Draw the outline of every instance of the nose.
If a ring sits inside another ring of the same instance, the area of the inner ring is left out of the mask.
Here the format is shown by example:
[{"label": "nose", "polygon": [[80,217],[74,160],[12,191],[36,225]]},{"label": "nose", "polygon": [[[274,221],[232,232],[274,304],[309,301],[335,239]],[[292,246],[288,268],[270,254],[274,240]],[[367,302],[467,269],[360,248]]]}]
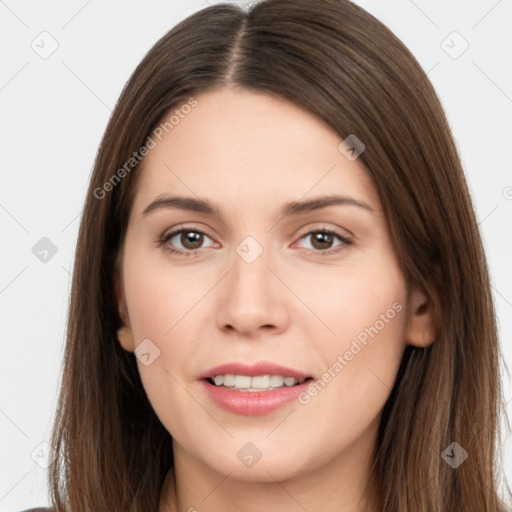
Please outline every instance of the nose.
[{"label": "nose", "polygon": [[268,265],[269,261],[265,250],[256,260],[250,263],[245,260],[235,252],[233,257],[231,270],[222,282],[218,295],[217,324],[220,329],[226,331],[234,331],[245,337],[256,337],[264,331],[274,334],[284,331],[287,327],[289,322],[289,311],[286,305],[286,289]]}]

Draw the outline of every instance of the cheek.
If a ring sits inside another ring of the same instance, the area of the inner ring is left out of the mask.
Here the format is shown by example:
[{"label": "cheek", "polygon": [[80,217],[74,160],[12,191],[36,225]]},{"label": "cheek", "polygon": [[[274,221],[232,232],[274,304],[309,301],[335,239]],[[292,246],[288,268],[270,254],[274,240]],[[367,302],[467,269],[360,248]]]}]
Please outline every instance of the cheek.
[{"label": "cheek", "polygon": [[[334,425],[342,423],[347,427],[345,432],[356,432],[376,418],[389,395],[394,383],[405,345],[407,287],[404,278],[392,259],[379,264],[368,265],[367,270],[353,268],[316,281],[315,287],[311,282],[303,281],[304,294],[307,289],[308,305],[329,328],[322,329],[323,335],[313,337],[312,322],[309,327],[310,339],[316,339],[315,348],[320,353],[325,371],[317,382],[303,398],[302,403],[311,407],[310,412],[313,416],[320,414],[330,416]],[[319,323],[316,319],[314,326],[318,328]]]},{"label": "cheek", "polygon": [[194,305],[207,290],[208,278],[197,279],[200,273],[180,272],[179,268],[171,270],[169,262],[163,258],[155,258],[155,254],[133,251],[129,259],[125,261],[125,269],[124,276],[125,290],[128,301],[130,319],[137,343],[146,338],[154,338],[156,343],[164,344],[168,340],[172,339],[173,335]]},{"label": "cheek", "polygon": [[[144,264],[145,258],[133,251],[125,263],[124,283],[128,306],[130,321],[136,347],[144,341],[144,347],[150,347],[149,365],[141,355],[137,359],[139,373],[147,395],[156,413],[173,414],[173,408],[169,406],[171,395],[181,392],[179,384],[183,379],[179,372],[186,372],[192,358],[194,347],[190,342],[190,336],[185,329],[190,326],[188,313],[202,295],[201,286],[197,284],[190,285],[190,278],[186,279],[177,272],[172,273],[157,265]],[[164,424],[170,424],[168,417]],[[138,356],[143,352],[137,351]]]},{"label": "cheek", "polygon": [[143,358],[137,360],[140,377],[145,391],[155,413],[173,436],[191,428],[184,423],[185,416],[184,411],[193,408],[194,403],[183,386],[187,386],[184,375],[189,373],[188,367],[197,348],[190,341],[189,320],[193,311],[193,306],[204,293],[201,286],[197,284],[190,285],[190,276],[186,279],[177,272],[172,273],[157,265],[143,265],[144,258],[133,257],[125,266],[125,286],[126,294],[129,299],[129,314],[136,346],[144,340],[149,339],[152,343],[152,350],[159,354],[147,365],[143,363]]},{"label": "cheek", "polygon": [[330,343],[324,354],[326,358],[326,371],[320,380],[327,383],[331,391],[323,398],[334,403],[342,396],[346,406],[351,410],[359,411],[362,403],[367,404],[370,414],[376,414],[387,398],[393,386],[405,345],[404,335],[405,329],[405,319],[404,308],[401,302],[397,301],[393,303],[387,303],[377,310],[377,314],[365,320],[356,321],[353,319],[345,325],[338,324],[342,335],[336,343]]},{"label": "cheek", "polygon": [[[303,297],[308,309],[315,315],[306,315],[310,320],[304,321],[299,314],[294,320],[301,328],[307,328],[311,339],[318,338],[320,332],[321,344],[318,348],[328,353],[349,350],[352,340],[357,339],[363,344],[373,339],[380,339],[383,345],[395,341],[400,342],[405,320],[399,313],[405,310],[405,303],[407,296],[407,287],[404,279],[393,258],[366,258],[361,264],[341,267],[320,273],[303,273],[300,279],[293,286],[299,297]],[[317,336],[312,337],[315,331]]]}]

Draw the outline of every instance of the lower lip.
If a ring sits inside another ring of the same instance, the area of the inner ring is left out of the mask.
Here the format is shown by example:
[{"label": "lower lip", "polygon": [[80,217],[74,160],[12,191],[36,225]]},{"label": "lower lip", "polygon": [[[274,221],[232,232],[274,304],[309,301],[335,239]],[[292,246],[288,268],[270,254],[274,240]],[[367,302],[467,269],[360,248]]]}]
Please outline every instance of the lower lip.
[{"label": "lower lip", "polygon": [[262,415],[273,411],[298,398],[301,393],[305,391],[314,380],[310,379],[298,385],[288,387],[284,386],[273,390],[258,392],[238,391],[234,391],[222,386],[216,386],[203,379],[201,382],[209,398],[219,406],[227,411],[248,416]]}]

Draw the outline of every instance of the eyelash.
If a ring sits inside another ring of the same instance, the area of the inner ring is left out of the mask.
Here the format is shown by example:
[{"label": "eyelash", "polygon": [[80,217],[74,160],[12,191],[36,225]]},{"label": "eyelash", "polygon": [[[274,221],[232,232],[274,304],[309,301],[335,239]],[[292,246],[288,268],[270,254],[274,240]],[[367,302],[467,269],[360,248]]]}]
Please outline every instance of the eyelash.
[{"label": "eyelash", "polygon": [[[341,245],[352,245],[352,241],[336,230],[324,228],[310,231],[301,236],[299,240],[311,235],[320,233],[333,235],[339,239],[342,243]],[[163,236],[157,241],[156,246],[160,247],[164,245],[175,236],[184,232],[191,232],[204,235],[209,238],[207,234],[198,229],[192,228],[181,228]],[[166,249],[168,253],[183,257],[193,257],[200,249],[184,251],[168,247]],[[323,256],[331,254],[339,251],[340,245],[335,248],[322,251],[320,250],[308,249]]]}]

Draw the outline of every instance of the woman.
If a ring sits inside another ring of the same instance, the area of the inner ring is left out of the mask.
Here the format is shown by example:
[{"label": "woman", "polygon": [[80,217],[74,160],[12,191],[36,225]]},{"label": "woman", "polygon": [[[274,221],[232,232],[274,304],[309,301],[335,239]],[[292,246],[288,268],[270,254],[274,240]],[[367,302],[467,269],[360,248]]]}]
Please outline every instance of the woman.
[{"label": "woman", "polygon": [[52,441],[57,457],[48,476],[55,511],[241,510],[404,511],[506,511],[497,491],[498,419],[503,407],[499,376],[499,347],[488,272],[472,203],[447,121],[433,87],[414,57],[384,25],[348,0],[264,0],[247,10],[226,4],[205,8],[178,24],[150,50],[126,85],[102,140],[88,192],[77,244],[63,379]]}]

